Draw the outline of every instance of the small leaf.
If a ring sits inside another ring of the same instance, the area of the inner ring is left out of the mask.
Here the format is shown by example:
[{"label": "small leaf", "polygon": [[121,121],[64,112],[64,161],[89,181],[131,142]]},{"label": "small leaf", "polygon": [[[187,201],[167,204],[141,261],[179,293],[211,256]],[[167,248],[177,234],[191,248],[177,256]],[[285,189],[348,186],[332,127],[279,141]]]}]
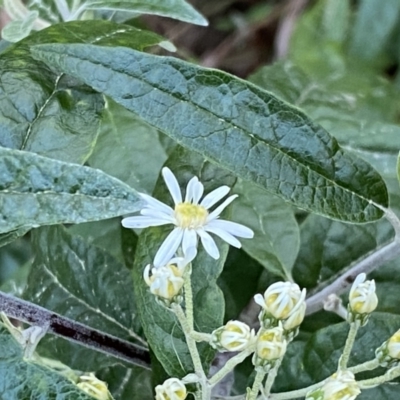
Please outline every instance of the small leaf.
[{"label": "small leaf", "polygon": [[4,233],[0,234],[0,247],[2,247],[25,235],[30,229],[28,228],[20,228],[22,229],[13,230],[6,233]]},{"label": "small leaf", "polygon": [[0,89],[0,145],[6,147],[34,152],[64,161],[82,163],[89,157],[98,136],[100,114],[104,105],[102,96],[81,83],[62,74],[56,74],[44,64],[33,59],[30,54],[29,49],[32,44],[55,42],[70,43],[95,43],[100,46],[115,46],[122,45],[139,49],[154,45],[165,40],[156,34],[128,26],[102,21],[78,21],[56,25],[32,35],[20,42],[7,48],[0,56],[0,78],[2,82]]},{"label": "small leaf", "polygon": [[103,117],[98,141],[88,162],[90,166],[101,169],[106,173],[111,175],[121,180],[137,190],[143,192],[152,193],[153,189],[161,168],[167,157],[166,153],[160,143],[157,130],[143,122],[132,113],[112,101],[107,101],[107,106],[103,113]]},{"label": "small leaf", "polygon": [[189,149],[196,151],[245,180],[252,181],[299,207],[333,218],[353,222],[366,222],[381,218],[383,212],[373,204],[387,205],[387,191],[383,180],[366,162],[343,151],[334,138],[300,111],[277,99],[269,93],[248,83],[223,72],[201,68],[177,59],[146,54],[123,48],[98,48],[93,45],[41,45],[31,48],[34,56],[52,66],[81,79],[95,89],[106,94]]},{"label": "small leaf", "polygon": [[[135,256],[135,264],[132,272],[135,290],[135,298],[145,335],[155,355],[170,376],[181,377],[193,371],[191,359],[179,324],[171,311],[158,304],[143,279],[143,271],[146,265],[152,262],[155,254],[165,237],[167,233],[171,231],[171,225],[166,227],[148,228],[140,235]],[[208,333],[222,325],[224,310],[224,299],[221,291],[217,286],[216,281],[222,270],[228,249],[228,244],[217,241],[221,255],[219,260],[213,260],[201,247],[192,265],[192,278],[195,326],[196,331]],[[206,193],[224,184],[231,186],[235,180],[227,173],[214,165],[205,161],[201,156],[178,148],[170,157],[166,164],[175,174],[182,189],[185,190],[188,180],[196,175],[204,185]],[[171,202],[171,197],[160,177],[155,190],[155,197],[167,204]],[[207,370],[215,352],[207,345],[202,344],[198,346],[204,364]]]},{"label": "small leaf", "polygon": [[12,336],[4,328],[0,328],[0,386],[3,400],[49,399],[64,400],[93,400],[93,398],[85,393],[69,380],[48,368],[31,361],[24,359],[22,349]]},{"label": "small leaf", "polygon": [[249,182],[240,181],[235,184],[233,192],[239,194],[239,198],[232,204],[232,211],[235,221],[247,226],[253,230],[255,234],[252,240],[243,241],[242,247],[250,256],[254,258],[267,269],[277,275],[279,275],[286,280],[291,280],[291,270],[299,249],[299,228],[292,209],[289,205],[278,198],[270,195],[262,189]]},{"label": "small leaf", "polygon": [[[97,329],[126,340],[134,341],[143,345],[144,341],[140,337],[141,328],[136,317],[136,309],[133,298],[133,287],[129,272],[124,266],[108,254],[94,246],[88,245],[79,237],[70,235],[61,227],[45,227],[32,232],[33,237],[34,261],[28,283],[23,295],[24,298],[48,309]],[[50,358],[56,358],[74,368],[86,371],[93,371],[118,363],[115,359],[49,335],[40,344],[39,353]]]},{"label": "small leaf", "polygon": [[29,227],[65,223],[76,223],[104,219],[136,211],[140,208],[142,202],[135,191],[125,184],[105,174],[101,171],[73,164],[66,163],[36,155],[28,152],[0,148],[0,232],[7,232]]},{"label": "small leaf", "polygon": [[194,24],[205,26],[208,25],[208,21],[190,5],[190,4],[183,0],[114,0],[87,0],[85,4],[85,8],[90,9],[103,9],[117,11],[128,11],[146,14],[153,14],[176,19]]}]

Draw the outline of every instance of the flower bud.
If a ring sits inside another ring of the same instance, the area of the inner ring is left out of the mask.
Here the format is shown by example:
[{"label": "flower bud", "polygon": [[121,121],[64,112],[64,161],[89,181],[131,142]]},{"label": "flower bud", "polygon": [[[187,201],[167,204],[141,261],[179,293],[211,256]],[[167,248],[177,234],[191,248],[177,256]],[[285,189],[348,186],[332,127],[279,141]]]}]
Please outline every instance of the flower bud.
[{"label": "flower bud", "polygon": [[111,400],[113,399],[109,391],[108,392],[107,384],[95,377],[94,373],[91,373],[80,376],[78,381],[77,386],[86,393],[99,400]]},{"label": "flower bud", "polygon": [[146,265],[144,272],[144,279],[146,283],[150,288],[150,290],[164,305],[169,306],[172,302],[179,303],[182,301],[182,297],[180,296],[184,283],[183,275],[187,266],[195,257],[197,253],[196,249],[190,246],[185,257],[176,257],[171,259],[165,266],[157,267],[153,267],[150,275],[150,265]]},{"label": "flower bud", "polygon": [[349,298],[348,310],[349,312],[348,316],[349,322],[354,322],[355,320],[359,320],[362,326],[366,324],[369,318],[369,314],[373,312],[376,308],[378,303],[378,299],[375,292],[375,280],[365,281],[367,275],[363,273],[358,275],[354,282],[350,291]]},{"label": "flower bud", "polygon": [[156,393],[155,400],[182,400],[186,399],[187,395],[187,391],[185,385],[179,379],[175,378],[170,378],[165,381],[162,385],[158,385],[155,389]]},{"label": "flower bud", "polygon": [[383,343],[376,351],[376,357],[380,363],[381,366],[385,367],[389,366],[392,367],[398,365],[400,361],[400,330],[399,330],[390,337],[390,339]]},{"label": "flower bud", "polygon": [[305,400],[354,400],[361,392],[361,391],[356,381],[353,373],[349,371],[338,371],[326,380],[322,387],[312,391],[307,394]]},{"label": "flower bud", "polygon": [[264,328],[277,325],[277,321],[286,321],[286,324],[282,324],[285,330],[295,330],[304,318],[305,312],[305,300],[306,290],[304,289],[301,291],[298,285],[290,282],[277,282],[273,284],[265,291],[264,296],[257,294],[254,298],[256,303],[260,305],[263,309],[259,316],[261,322]]},{"label": "flower bud", "polygon": [[213,331],[211,335],[210,345],[218,350],[218,351],[223,352],[230,351],[235,352],[244,350],[249,344],[253,342],[255,334],[254,335],[254,330],[250,330],[250,327],[244,323],[239,321],[229,321],[226,325],[219,328]]},{"label": "flower bud", "polygon": [[281,326],[276,327],[261,331],[257,339],[256,348],[252,361],[256,367],[260,367],[266,372],[268,372],[270,368],[274,366],[277,360],[281,359],[284,355],[286,351],[287,346],[287,342],[284,336],[284,332]]}]

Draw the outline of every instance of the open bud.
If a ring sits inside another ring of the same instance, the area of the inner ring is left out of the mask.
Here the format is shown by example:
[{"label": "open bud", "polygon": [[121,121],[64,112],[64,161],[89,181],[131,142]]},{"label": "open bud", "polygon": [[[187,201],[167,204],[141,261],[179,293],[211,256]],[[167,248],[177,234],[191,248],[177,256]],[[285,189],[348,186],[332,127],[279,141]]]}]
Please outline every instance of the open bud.
[{"label": "open bud", "polygon": [[155,389],[156,393],[155,400],[182,400],[186,399],[187,395],[187,391],[185,385],[179,379],[175,378],[170,378],[165,381],[162,385],[158,385]]},{"label": "open bud", "polygon": [[286,351],[287,346],[287,342],[284,336],[284,332],[281,326],[276,327],[261,331],[257,339],[256,348],[252,361],[256,368],[262,368],[266,372],[268,372],[270,368],[274,366],[277,361],[283,357]]},{"label": "open bud", "polygon": [[400,362],[400,330],[399,330],[390,337],[390,339],[383,343],[376,351],[376,356],[381,366],[385,367],[389,366],[392,367],[398,365]]},{"label": "open bud", "polygon": [[362,326],[368,322],[369,315],[376,309],[378,303],[378,299],[375,290],[375,280],[365,281],[367,275],[363,273],[358,275],[353,284],[349,294],[348,315],[349,322],[353,322],[359,320]]},{"label": "open bud", "polygon": [[305,400],[354,400],[361,392],[360,388],[355,380],[354,374],[349,371],[338,371],[325,381],[324,385],[320,388],[312,391],[307,394]]},{"label": "open bud", "polygon": [[261,322],[264,328],[278,325],[278,321],[287,321],[283,324],[284,330],[293,330],[297,328],[304,318],[305,312],[305,300],[306,290],[304,289],[301,291],[298,285],[290,282],[277,282],[273,284],[265,291],[264,296],[258,294],[254,296],[255,302],[260,305],[263,309],[259,316]]},{"label": "open bud", "polygon": [[174,302],[179,304],[182,300],[181,294],[184,283],[183,275],[186,267],[194,258],[196,254],[196,248],[189,248],[186,257],[176,257],[172,259],[164,266],[153,268],[149,265],[146,266],[144,272],[144,279],[146,283],[150,288],[150,290],[163,304],[168,306]]},{"label": "open bud", "polygon": [[232,352],[241,351],[245,349],[249,344],[253,342],[255,334],[253,329],[252,331],[249,326],[242,322],[238,321],[229,321],[226,325],[219,328],[213,331],[211,335],[210,345],[216,349],[221,352],[232,351]]},{"label": "open bud", "polygon": [[91,373],[80,376],[78,381],[77,386],[86,393],[98,400],[112,400],[113,398],[108,390],[107,384],[95,377],[94,373]]}]

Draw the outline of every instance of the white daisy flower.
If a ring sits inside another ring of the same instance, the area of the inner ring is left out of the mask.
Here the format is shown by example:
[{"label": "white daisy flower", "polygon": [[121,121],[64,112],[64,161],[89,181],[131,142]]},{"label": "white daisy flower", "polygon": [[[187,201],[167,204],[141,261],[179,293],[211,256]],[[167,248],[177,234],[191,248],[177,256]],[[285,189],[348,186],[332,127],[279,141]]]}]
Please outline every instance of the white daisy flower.
[{"label": "white daisy flower", "polygon": [[174,209],[149,195],[140,194],[147,204],[141,211],[141,216],[126,217],[122,221],[122,225],[127,228],[142,228],[172,224],[176,226],[162,244],[157,253],[153,263],[156,268],[166,264],[176,252],[181,244],[184,255],[190,247],[197,247],[198,236],[203,246],[209,255],[215,259],[219,258],[220,254],[215,242],[209,233],[215,234],[234,247],[240,248],[241,244],[236,237],[251,238],[255,235],[252,230],[240,224],[229,221],[218,219],[221,213],[238,195],[231,195],[213,211],[208,210],[227,195],[230,190],[229,186],[222,186],[209,193],[200,201],[204,191],[204,187],[197,177],[193,177],[188,183],[184,201],[176,178],[169,168],[163,167],[162,175],[175,204]]}]

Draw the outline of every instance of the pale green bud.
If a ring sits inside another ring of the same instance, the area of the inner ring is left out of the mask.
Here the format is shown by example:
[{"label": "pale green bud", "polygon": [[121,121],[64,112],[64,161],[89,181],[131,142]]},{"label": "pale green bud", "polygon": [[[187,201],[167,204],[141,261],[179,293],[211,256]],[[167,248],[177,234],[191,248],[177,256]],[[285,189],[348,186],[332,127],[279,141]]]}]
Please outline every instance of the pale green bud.
[{"label": "pale green bud", "polygon": [[305,400],[354,400],[361,392],[360,388],[355,380],[354,374],[349,371],[338,371],[325,381],[322,387],[312,391],[307,394]]},{"label": "pale green bud", "polygon": [[102,381],[95,377],[94,373],[91,373],[80,376],[78,381],[77,386],[86,393],[98,400],[111,400],[113,399],[109,391],[106,383]]},{"label": "pale green bud", "polygon": [[381,366],[387,367],[388,366],[392,367],[399,364],[400,360],[400,329],[396,333],[391,336],[389,340],[385,341],[376,351],[376,356]]},{"label": "pale green bud", "polygon": [[259,335],[257,339],[256,345],[256,349],[252,360],[254,365],[261,368],[267,372],[270,368],[274,366],[276,362],[283,357],[286,351],[287,346],[287,342],[284,336],[284,331],[280,325],[278,327],[262,330]]},{"label": "pale green bud", "polygon": [[185,386],[182,381],[176,378],[170,378],[161,385],[156,386],[155,390],[156,394],[155,399],[158,400],[182,400],[186,399],[187,395],[187,391]]},{"label": "pale green bud", "polygon": [[219,328],[213,331],[211,335],[210,345],[218,350],[218,351],[223,352],[230,351],[234,352],[243,350],[250,344],[254,341],[255,335],[254,330],[251,330],[249,326],[242,322],[238,321],[229,321],[226,325]]},{"label": "pale green bud", "polygon": [[361,325],[365,325],[367,323],[369,316],[376,308],[378,304],[378,300],[377,296],[375,292],[376,288],[374,280],[365,281],[366,273],[359,274],[354,282],[350,291],[349,298],[348,310],[349,312],[348,316],[349,322],[353,322],[358,319],[361,323]]}]

